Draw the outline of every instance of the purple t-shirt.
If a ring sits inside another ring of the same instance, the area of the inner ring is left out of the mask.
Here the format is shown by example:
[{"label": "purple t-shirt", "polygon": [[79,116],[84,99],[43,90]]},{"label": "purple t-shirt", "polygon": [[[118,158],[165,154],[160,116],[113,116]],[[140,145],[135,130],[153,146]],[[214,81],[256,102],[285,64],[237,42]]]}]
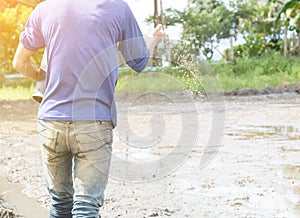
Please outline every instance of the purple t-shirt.
[{"label": "purple t-shirt", "polygon": [[127,3],[121,0],[100,0],[94,1],[72,0],[49,0],[39,4],[34,10],[27,21],[25,30],[21,34],[20,41],[26,49],[33,51],[46,47],[48,52],[47,57],[48,64],[46,80],[46,88],[43,100],[39,109],[38,118],[48,120],[112,120],[116,123],[116,116],[114,108],[114,90],[118,75],[118,62],[116,53],[119,49],[126,63],[138,73],[144,69],[149,59],[149,53],[139,27]]}]

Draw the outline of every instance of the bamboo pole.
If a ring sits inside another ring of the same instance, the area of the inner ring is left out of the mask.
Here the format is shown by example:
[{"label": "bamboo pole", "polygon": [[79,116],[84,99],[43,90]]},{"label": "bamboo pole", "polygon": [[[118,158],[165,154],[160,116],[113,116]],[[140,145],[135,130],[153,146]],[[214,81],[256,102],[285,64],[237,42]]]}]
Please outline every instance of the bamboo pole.
[{"label": "bamboo pole", "polygon": [[[154,0],[154,29],[158,24],[158,5],[157,0]],[[157,57],[157,47],[155,47],[154,50],[152,60],[152,64],[153,66],[157,66],[158,65],[158,61],[156,55]]]}]

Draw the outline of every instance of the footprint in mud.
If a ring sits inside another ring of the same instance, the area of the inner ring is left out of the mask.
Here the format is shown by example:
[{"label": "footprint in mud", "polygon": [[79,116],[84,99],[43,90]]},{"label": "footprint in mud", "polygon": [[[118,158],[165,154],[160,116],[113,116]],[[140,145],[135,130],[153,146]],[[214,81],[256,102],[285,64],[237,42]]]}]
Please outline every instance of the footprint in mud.
[{"label": "footprint in mud", "polygon": [[243,205],[248,202],[249,202],[249,198],[250,200],[249,196],[248,196],[241,198],[237,198],[233,199],[232,206],[238,207]]},{"label": "footprint in mud", "polygon": [[245,187],[245,186],[250,184],[254,182],[254,179],[250,178],[239,178],[235,180],[235,184],[241,187]]},{"label": "footprint in mud", "polygon": [[294,165],[296,166],[292,165],[286,165],[283,170],[284,176],[286,178],[291,180],[291,179],[300,181],[300,166]]},{"label": "footprint in mud", "polygon": [[159,217],[166,216],[170,216],[175,212],[171,210],[170,211],[167,207],[166,209],[156,209],[156,212],[154,212],[147,217]]},{"label": "footprint in mud", "polygon": [[202,188],[207,188],[208,189],[216,187],[216,185],[214,181],[213,180],[209,180],[207,181],[206,181],[203,183],[201,185]]}]

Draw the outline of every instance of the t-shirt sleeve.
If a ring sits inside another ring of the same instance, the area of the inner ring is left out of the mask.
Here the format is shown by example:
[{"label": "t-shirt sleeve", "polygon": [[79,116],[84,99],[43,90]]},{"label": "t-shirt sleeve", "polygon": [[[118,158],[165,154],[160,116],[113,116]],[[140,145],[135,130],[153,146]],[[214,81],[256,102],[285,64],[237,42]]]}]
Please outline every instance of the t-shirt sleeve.
[{"label": "t-shirt sleeve", "polygon": [[131,68],[137,72],[141,72],[146,66],[149,60],[150,53],[146,45],[143,35],[135,18],[130,8],[126,7],[123,17],[123,21],[122,34],[120,43],[119,48],[123,57],[126,62]]},{"label": "t-shirt sleeve", "polygon": [[39,4],[33,11],[26,22],[24,31],[21,33],[20,37],[20,41],[25,48],[31,51],[36,51],[44,47],[45,47],[45,41],[42,33],[41,26],[40,11]]}]

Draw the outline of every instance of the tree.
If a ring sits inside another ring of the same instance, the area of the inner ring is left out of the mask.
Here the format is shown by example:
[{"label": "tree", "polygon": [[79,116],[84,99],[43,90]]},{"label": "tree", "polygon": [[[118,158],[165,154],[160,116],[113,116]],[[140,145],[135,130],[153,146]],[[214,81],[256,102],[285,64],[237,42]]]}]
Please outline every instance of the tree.
[{"label": "tree", "polygon": [[[13,73],[14,71],[12,64],[13,57],[16,49],[19,42],[19,34],[24,30],[24,25],[33,9],[33,7],[37,5],[40,1],[38,0],[15,0],[17,1],[0,0],[1,13],[0,16],[0,43],[1,41],[0,48],[0,72],[6,74]],[[34,56],[34,61],[40,64],[41,56],[40,54]]]},{"label": "tree", "polygon": [[[207,59],[211,59],[216,49],[219,45],[222,39],[227,39],[231,37],[232,42],[240,33],[246,42],[244,46],[239,46],[236,50],[235,54],[241,56],[259,56],[270,50],[280,50],[282,46],[281,31],[280,25],[275,25],[275,18],[279,10],[281,3],[274,0],[267,0],[263,1],[255,0],[249,0],[231,1],[227,4],[220,0],[213,0],[209,1],[203,0],[189,0],[188,7],[182,10],[167,9],[165,12],[166,26],[182,24],[183,29],[182,40],[186,42],[185,47],[186,49],[186,44],[190,44],[189,52],[193,55],[203,54]],[[148,23],[153,21],[153,17],[147,19]]]},{"label": "tree", "polygon": [[279,7],[279,3],[271,1],[268,1],[263,4],[257,0],[243,1],[235,2],[231,2],[231,6],[233,9],[235,16],[239,19],[239,23],[238,32],[241,33],[245,42],[243,45],[240,45],[235,48],[235,55],[238,57],[248,57],[259,56],[271,50],[280,50],[282,46],[281,34],[281,30],[280,26],[275,23],[275,18]]},{"label": "tree", "polygon": [[283,6],[279,12],[277,16],[276,21],[278,24],[281,19],[282,15],[285,15],[283,20],[282,21],[284,26],[290,30],[291,31],[296,31],[298,35],[298,55],[300,56],[300,13],[300,0],[291,0],[284,4]]},{"label": "tree", "polygon": [[44,0],[0,0],[0,10],[1,12],[5,10],[7,8],[12,8],[17,6],[18,5],[24,5],[30,7],[34,7],[40,2]]},{"label": "tree", "polygon": [[[28,7],[23,5],[17,5],[17,6],[5,9],[0,15],[0,43],[1,41],[0,48],[0,72],[6,74],[13,73],[14,71],[12,64],[13,57],[16,49],[19,42],[19,37],[24,28],[24,26],[29,16],[32,11],[32,7]],[[41,55],[38,54],[33,57],[34,62],[40,63]]]},{"label": "tree", "polygon": [[18,6],[11,8],[6,8],[0,15],[0,30],[1,28],[0,37],[1,42],[0,47],[0,54],[1,72],[6,74],[13,72],[12,64],[12,60],[17,46],[19,42],[19,36],[24,27],[23,26],[27,19],[27,18],[31,12],[31,9],[25,6]]},{"label": "tree", "polygon": [[[165,17],[167,26],[180,24],[183,26],[183,30],[182,39],[190,44],[190,50],[194,55],[198,55],[202,54],[208,59],[212,58],[215,50],[219,43],[221,39],[228,38],[230,35],[230,31],[238,22],[238,21],[227,7],[225,6],[223,1],[215,0],[210,1],[202,0],[194,0],[189,2],[189,6],[184,9],[183,11],[171,9],[167,9]],[[154,19],[151,17],[146,20],[150,22]]]}]

